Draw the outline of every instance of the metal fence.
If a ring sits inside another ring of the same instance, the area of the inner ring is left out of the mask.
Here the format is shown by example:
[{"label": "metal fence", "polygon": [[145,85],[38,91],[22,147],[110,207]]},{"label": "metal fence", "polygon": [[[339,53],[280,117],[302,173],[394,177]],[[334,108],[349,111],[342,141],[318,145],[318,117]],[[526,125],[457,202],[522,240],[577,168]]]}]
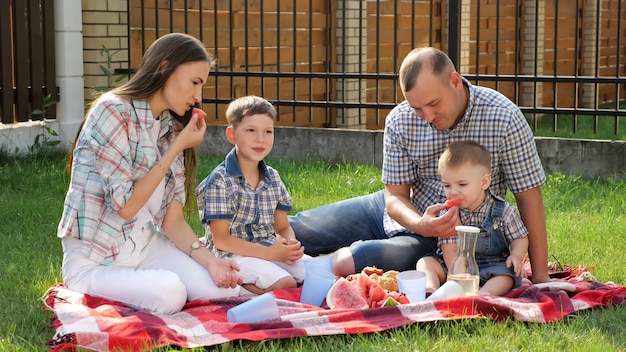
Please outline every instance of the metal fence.
[{"label": "metal fence", "polygon": [[167,32],[183,31],[199,37],[216,56],[219,63],[205,91],[205,108],[214,109],[215,123],[223,123],[225,106],[234,98],[248,94],[262,95],[278,107],[280,125],[342,127],[381,129],[388,110],[403,99],[397,83],[397,70],[403,57],[414,47],[433,46],[448,52],[462,74],[472,82],[497,89],[517,104],[528,117],[533,128],[546,116],[556,130],[559,117],[568,116],[575,132],[578,118],[592,118],[596,127],[601,119],[611,119],[615,134],[619,132],[619,117],[625,114],[626,86],[626,5],[624,0],[560,0],[507,1],[487,0],[457,1],[433,0],[362,0],[222,1],[130,0],[129,7],[130,68],[136,67],[145,48],[157,37]]},{"label": "metal fence", "polygon": [[54,0],[0,0],[0,123],[5,124],[12,124],[32,120],[40,120],[44,118],[55,118],[56,110],[50,102],[57,101],[58,89],[55,76],[54,17]]}]

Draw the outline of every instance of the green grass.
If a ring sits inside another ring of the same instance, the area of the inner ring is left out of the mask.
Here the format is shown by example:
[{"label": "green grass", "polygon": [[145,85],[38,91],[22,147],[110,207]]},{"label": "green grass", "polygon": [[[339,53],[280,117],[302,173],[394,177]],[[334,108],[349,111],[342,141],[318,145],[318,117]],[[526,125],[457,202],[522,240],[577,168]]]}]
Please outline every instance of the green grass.
[{"label": "green grass", "polygon": [[[575,117],[572,115],[557,115],[553,116],[547,115],[539,117],[534,127],[535,121],[531,120],[529,122],[534,132],[534,136],[586,139],[613,140],[626,140],[626,116],[600,116],[596,117],[587,115],[580,115]],[[626,115],[626,103],[622,103],[619,109],[625,110],[624,115]],[[608,109],[614,109],[615,105],[603,106]]]},{"label": "green grass", "polygon": [[[64,155],[51,155],[14,158],[0,153],[0,291],[2,314],[0,321],[0,351],[46,351],[45,342],[55,334],[49,323],[52,313],[42,310],[39,299],[49,286],[61,281],[60,273],[62,253],[56,229],[62,210],[62,203],[69,179],[64,170]],[[375,334],[328,336],[254,342],[233,342],[214,347],[208,350],[281,351],[464,351],[482,350],[489,351],[551,351],[570,350],[593,351],[622,351],[626,349],[626,306],[584,311],[558,322],[544,325],[512,321],[500,322],[473,320],[420,323]],[[550,253],[562,263],[595,266],[592,272],[597,279],[626,285],[626,267],[622,259],[626,249],[626,175],[607,179],[591,179],[555,174],[550,175],[544,189]],[[381,189],[380,169],[371,165],[341,164],[335,166],[316,159],[304,163],[271,159],[267,162],[279,170],[294,199],[294,212],[319,205]],[[200,179],[222,160],[223,156],[204,156],[199,166]],[[198,220],[194,216],[189,221],[200,235],[201,229]]]}]

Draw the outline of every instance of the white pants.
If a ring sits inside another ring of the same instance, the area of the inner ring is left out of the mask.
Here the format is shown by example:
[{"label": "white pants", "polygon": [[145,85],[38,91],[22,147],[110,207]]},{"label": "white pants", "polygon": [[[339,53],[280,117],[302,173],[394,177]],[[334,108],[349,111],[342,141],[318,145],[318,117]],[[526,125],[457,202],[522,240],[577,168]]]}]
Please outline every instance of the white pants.
[{"label": "white pants", "polygon": [[81,250],[81,240],[74,238],[66,238],[62,240],[64,255],[62,272],[64,283],[71,290],[123,303],[134,308],[147,310],[158,313],[171,314],[180,311],[188,300],[239,296],[239,288],[217,288],[207,270],[172,244],[170,240],[148,224],[145,226],[136,226],[130,241],[130,238],[122,247],[115,261],[110,265],[101,265],[88,258]]},{"label": "white pants", "polygon": [[243,279],[243,284],[253,284],[261,289],[266,289],[284,277],[292,276],[299,285],[303,282],[306,272],[304,264],[304,260],[311,258],[306,254],[291,265],[281,262],[269,261],[253,257],[246,257],[238,255],[233,255],[232,259],[236,261],[240,267],[240,274]]}]

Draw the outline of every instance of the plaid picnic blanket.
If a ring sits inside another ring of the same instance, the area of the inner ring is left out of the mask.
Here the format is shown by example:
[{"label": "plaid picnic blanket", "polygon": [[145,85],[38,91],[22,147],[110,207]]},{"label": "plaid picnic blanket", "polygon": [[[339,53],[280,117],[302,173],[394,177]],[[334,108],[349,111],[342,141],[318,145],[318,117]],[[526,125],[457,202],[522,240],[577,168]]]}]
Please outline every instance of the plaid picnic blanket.
[{"label": "plaid picnic blanket", "polygon": [[305,336],[372,333],[416,323],[441,320],[476,319],[491,319],[496,320],[513,319],[533,323],[547,323],[557,321],[575,312],[591,308],[626,304],[626,288],[618,284],[598,282],[584,267],[570,267],[565,270],[552,272],[551,276],[559,280],[551,283],[534,285],[525,279],[523,285],[504,296],[492,297],[463,297],[363,310],[337,309],[327,309],[299,303],[300,288],[274,291],[279,307],[280,318],[254,323],[228,323],[226,315],[228,309],[249,299],[241,297],[188,302],[181,312],[171,315],[160,315],[136,310],[115,302],[70,291],[61,284],[51,287],[42,298],[44,307],[55,313],[51,322],[57,334],[46,344],[53,351],[73,350],[79,347],[95,351],[130,350],[141,351],[169,345],[187,348],[218,345],[229,341],[240,340],[256,341]]}]

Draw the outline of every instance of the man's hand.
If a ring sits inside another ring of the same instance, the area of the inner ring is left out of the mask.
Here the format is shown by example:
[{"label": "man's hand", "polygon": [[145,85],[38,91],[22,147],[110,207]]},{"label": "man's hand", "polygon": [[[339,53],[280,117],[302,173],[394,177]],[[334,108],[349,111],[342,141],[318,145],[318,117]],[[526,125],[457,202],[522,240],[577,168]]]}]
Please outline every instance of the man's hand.
[{"label": "man's hand", "polygon": [[445,214],[438,216],[439,213],[447,207],[443,204],[435,204],[427,207],[421,218],[419,234],[434,237],[447,238],[457,234],[456,233],[455,227],[461,224],[458,213],[458,207],[451,207]]}]

